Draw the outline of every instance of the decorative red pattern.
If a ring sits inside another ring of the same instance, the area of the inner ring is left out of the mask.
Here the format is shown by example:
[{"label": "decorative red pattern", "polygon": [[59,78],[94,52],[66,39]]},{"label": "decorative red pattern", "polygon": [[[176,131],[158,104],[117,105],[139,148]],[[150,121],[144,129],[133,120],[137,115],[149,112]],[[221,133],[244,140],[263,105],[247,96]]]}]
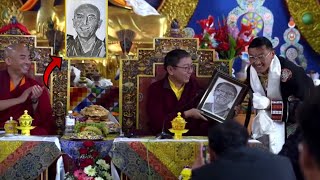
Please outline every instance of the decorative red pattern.
[{"label": "decorative red pattern", "polygon": [[74,88],[70,88],[70,109],[72,109],[80,103],[88,96],[89,92],[88,88],[72,87]]},{"label": "decorative red pattern", "polygon": [[[163,177],[163,179],[169,180],[173,179],[172,180],[176,179],[174,174],[166,167],[162,164],[162,163],[152,152],[148,151],[149,163],[152,168]],[[130,142],[129,144],[130,146],[143,160],[148,161],[146,154],[147,154],[147,148],[140,142]]]},{"label": "decorative red pattern", "polygon": [[0,34],[4,34],[5,33],[11,29],[16,28],[20,29],[22,33],[26,35],[30,35],[29,31],[28,30],[25,26],[20,23],[17,22],[13,24],[9,24],[4,26],[0,28]]},{"label": "decorative red pattern", "polygon": [[0,163],[0,175],[4,173],[6,170],[7,169],[13,166],[17,160],[21,159],[22,158],[35,147],[40,143],[42,142],[40,141],[36,142],[25,142],[12,153],[4,160]]}]

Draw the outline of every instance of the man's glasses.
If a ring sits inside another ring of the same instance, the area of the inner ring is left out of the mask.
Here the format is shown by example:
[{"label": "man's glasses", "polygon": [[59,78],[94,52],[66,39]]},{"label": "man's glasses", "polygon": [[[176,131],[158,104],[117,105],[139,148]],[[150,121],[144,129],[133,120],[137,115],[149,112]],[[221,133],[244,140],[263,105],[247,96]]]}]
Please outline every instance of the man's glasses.
[{"label": "man's glasses", "polygon": [[183,69],[185,72],[193,71],[195,68],[196,67],[192,64],[193,65],[183,66],[173,66],[175,67]]},{"label": "man's glasses", "polygon": [[265,58],[269,56],[271,54],[271,50],[268,54],[264,55],[263,54],[258,56],[249,56],[249,60],[253,62],[256,62],[258,59],[260,62],[265,60]]}]

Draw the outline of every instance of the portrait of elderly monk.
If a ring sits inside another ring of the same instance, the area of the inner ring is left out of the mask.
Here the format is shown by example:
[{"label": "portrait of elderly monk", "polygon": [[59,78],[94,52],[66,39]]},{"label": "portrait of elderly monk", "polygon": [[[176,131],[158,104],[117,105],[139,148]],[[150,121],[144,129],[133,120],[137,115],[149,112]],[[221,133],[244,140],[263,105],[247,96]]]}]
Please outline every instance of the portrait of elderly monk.
[{"label": "portrait of elderly monk", "polygon": [[230,110],[230,103],[234,101],[237,95],[237,90],[235,86],[227,82],[222,82],[218,84],[211,94],[213,95],[213,102],[208,102],[204,103],[203,108],[204,109],[216,115],[225,119],[228,115]]},{"label": "portrait of elderly monk", "polygon": [[100,11],[94,4],[81,4],[81,5],[75,9],[74,14],[72,21],[73,23],[73,27],[77,34],[75,38],[69,34],[67,36],[67,57],[105,57],[106,53],[105,42],[99,39],[96,34],[97,30],[100,28],[103,21],[100,17]]},{"label": "portrait of elderly monk", "polygon": [[31,65],[30,53],[27,46],[23,44],[12,44],[4,49],[4,60],[6,64],[6,69],[1,71],[0,72],[0,127],[3,128],[6,121],[11,117],[16,120],[27,110],[29,115],[33,117],[32,125],[37,127],[31,131],[31,135],[48,135],[56,133],[55,124],[52,115],[52,110],[48,91],[45,87],[40,85],[37,81],[29,77],[28,75]]}]

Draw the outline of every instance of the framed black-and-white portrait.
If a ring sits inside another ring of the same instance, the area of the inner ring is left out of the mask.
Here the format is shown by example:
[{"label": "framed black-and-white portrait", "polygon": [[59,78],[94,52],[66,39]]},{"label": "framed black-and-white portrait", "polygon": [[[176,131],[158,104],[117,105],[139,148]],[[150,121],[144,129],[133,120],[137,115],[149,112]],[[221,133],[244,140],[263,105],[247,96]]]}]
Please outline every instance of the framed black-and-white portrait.
[{"label": "framed black-and-white portrait", "polygon": [[241,103],[245,96],[248,90],[248,86],[233,77],[215,69],[210,83],[199,104],[198,109],[207,117],[222,123],[223,122],[229,119],[233,116],[235,106]]},{"label": "framed black-and-white portrait", "polygon": [[98,58],[102,58],[106,57],[106,31],[107,27],[106,23],[107,19],[106,14],[107,4],[106,0],[66,0],[66,54],[68,58],[79,57]]}]

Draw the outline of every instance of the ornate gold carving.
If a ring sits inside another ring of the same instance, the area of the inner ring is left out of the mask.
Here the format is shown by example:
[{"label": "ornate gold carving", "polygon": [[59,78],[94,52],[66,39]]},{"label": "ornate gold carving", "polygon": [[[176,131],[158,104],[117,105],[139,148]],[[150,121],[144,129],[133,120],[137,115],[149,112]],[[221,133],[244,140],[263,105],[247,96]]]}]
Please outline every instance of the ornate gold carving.
[{"label": "ornate gold carving", "polygon": [[2,0],[0,6],[0,13],[1,11],[0,18],[0,27],[1,27],[9,23],[12,16],[16,16],[16,17],[18,21],[19,22],[23,24],[23,17],[22,13],[18,10],[19,8],[22,4],[20,0]]},{"label": "ornate gold carving", "polygon": [[198,3],[198,0],[165,0],[159,9],[158,8],[159,13],[166,16],[168,21],[167,20],[167,25],[169,28],[172,21],[172,20],[176,18],[179,22],[180,23],[180,27],[184,27],[188,24],[189,20],[193,14],[196,7]]},{"label": "ornate gold carving", "polygon": [[51,61],[50,56],[52,53],[52,48],[46,47],[38,47],[36,48],[35,48],[32,55],[31,55],[34,61],[36,61],[36,73],[39,74],[43,74],[47,66]]},{"label": "ornate gold carving", "polygon": [[62,135],[63,133],[64,128],[65,124],[64,124],[66,112],[67,99],[68,93],[67,95],[68,83],[68,72],[65,64],[62,68],[62,71],[58,72],[54,72],[52,76],[53,81],[52,84],[53,89],[51,93],[51,94],[55,94],[52,97],[53,106],[53,110],[56,120],[57,130],[57,134]]},{"label": "ornate gold carving", "polygon": [[48,29],[48,20],[51,19],[55,24],[55,28],[58,30],[63,31],[65,26],[65,15],[62,19],[60,12],[61,14],[61,9],[59,9],[64,7],[62,6],[54,7],[54,0],[41,0],[41,6],[37,13],[36,26],[36,31],[41,37],[46,39],[45,34]]},{"label": "ornate gold carving", "polygon": [[[28,47],[33,48],[35,45],[36,37],[34,36],[16,35],[0,35],[0,51],[1,51],[6,47],[11,44],[18,43],[22,43],[27,45]],[[3,60],[3,55],[1,52],[0,60]]]},{"label": "ornate gold carving", "polygon": [[[313,49],[318,53],[320,53],[320,10],[319,12],[320,5],[318,0],[303,0],[305,1],[299,0],[288,0],[287,2],[288,8],[292,17],[293,17],[296,23],[299,30],[308,42]],[[307,19],[303,18],[308,18],[308,21]]]},{"label": "ornate gold carving", "polygon": [[[120,46],[117,44],[113,44],[118,41],[117,33],[119,30],[128,29],[132,30],[137,34],[133,42],[152,43],[154,37],[163,37],[163,36],[167,30],[167,19],[165,15],[155,16],[147,16],[143,17],[125,9],[120,8],[112,6],[108,6],[108,43],[114,45],[108,47],[112,52],[117,51],[121,52]],[[149,22],[151,23],[144,23]]]},{"label": "ornate gold carving", "polygon": [[219,61],[214,59],[215,55],[215,50],[202,50],[198,49],[198,39],[188,38],[190,39],[176,38],[159,38],[154,40],[154,48],[150,48],[138,49],[138,59],[125,59],[120,61],[120,67],[122,71],[120,75],[120,84],[119,82],[120,90],[120,122],[122,125],[123,131],[139,128],[139,115],[138,111],[139,95],[139,77],[155,77],[155,63],[163,63],[164,56],[170,51],[177,48],[182,48],[189,52],[197,65],[196,74],[197,77],[211,77],[214,68],[220,69],[227,73],[231,73],[231,65],[232,61]]}]

